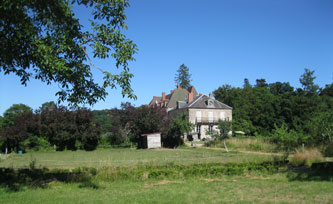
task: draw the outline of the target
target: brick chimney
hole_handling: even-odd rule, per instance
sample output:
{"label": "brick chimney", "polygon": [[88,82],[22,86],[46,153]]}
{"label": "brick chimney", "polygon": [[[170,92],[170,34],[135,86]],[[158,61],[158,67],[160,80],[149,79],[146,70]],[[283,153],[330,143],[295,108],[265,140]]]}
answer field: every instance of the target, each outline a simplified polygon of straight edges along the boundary
{"label": "brick chimney", "polygon": [[213,99],[213,94],[211,92],[209,95],[209,98]]}
{"label": "brick chimney", "polygon": [[181,86],[179,85],[177,85],[177,89],[181,89]]}
{"label": "brick chimney", "polygon": [[160,100],[165,101],[166,98],[165,93],[166,92],[162,92],[162,99]]}
{"label": "brick chimney", "polygon": [[188,103],[191,103],[193,100],[193,93],[191,91],[188,95]]}

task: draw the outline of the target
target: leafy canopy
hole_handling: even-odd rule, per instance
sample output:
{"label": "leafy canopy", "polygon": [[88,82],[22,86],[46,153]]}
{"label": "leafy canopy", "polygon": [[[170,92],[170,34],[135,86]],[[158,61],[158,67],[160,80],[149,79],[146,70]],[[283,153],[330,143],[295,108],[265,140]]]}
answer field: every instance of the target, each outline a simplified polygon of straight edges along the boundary
{"label": "leafy canopy", "polygon": [[4,115],[3,120],[3,126],[9,126],[13,125],[16,118],[26,113],[31,113],[32,111],[32,109],[28,106],[24,104],[13,104],[12,106],[5,111],[3,115]]}
{"label": "leafy canopy", "polygon": [[[130,84],[133,75],[129,71],[129,62],[134,60],[133,56],[137,51],[137,46],[123,34],[122,30],[127,29],[125,10],[129,5],[128,0],[54,0],[50,1],[40,0],[1,0],[0,5],[0,72],[7,74],[15,74],[20,78],[21,84],[26,85],[32,77],[48,84],[57,83],[60,89],[57,93],[59,101],[67,101],[71,104],[87,103],[91,105],[100,100],[104,100],[107,94],[106,88],[119,86],[122,90],[122,95],[136,99]],[[91,17],[90,21],[92,29],[88,31],[83,29],[83,26],[75,15],[72,8],[73,5],[88,7],[91,11]],[[107,59],[111,57],[115,59],[115,67],[121,69],[119,74],[111,74],[110,69],[105,70],[93,65],[92,58]],[[104,73],[103,84],[95,83],[91,70],[92,66]],[[91,50],[93,54],[91,58],[87,53],[87,50]]]}
{"label": "leafy canopy", "polygon": [[303,75],[302,74],[299,80],[302,85],[304,92],[309,95],[313,95],[317,94],[317,92],[319,88],[319,86],[314,83],[314,80],[317,78],[314,76],[314,72],[316,71],[312,71],[306,68],[305,67],[305,71]]}

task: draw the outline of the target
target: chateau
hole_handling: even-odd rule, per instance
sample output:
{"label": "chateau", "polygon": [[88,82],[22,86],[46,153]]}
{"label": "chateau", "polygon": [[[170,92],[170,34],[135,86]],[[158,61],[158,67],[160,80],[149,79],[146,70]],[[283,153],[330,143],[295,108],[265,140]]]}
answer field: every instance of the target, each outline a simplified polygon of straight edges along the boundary
{"label": "chateau", "polygon": [[214,99],[212,93],[209,94],[209,96],[203,94],[199,94],[193,86],[188,89],[184,89],[178,85],[176,89],[170,91],[170,92],[167,96],[164,91],[161,96],[154,96],[148,106],[151,107],[159,107],[165,109],[171,117],[175,117],[179,114],[187,113],[189,116],[189,121],[196,125],[195,126],[194,132],[190,133],[194,140],[198,140],[211,137],[206,133],[209,131],[218,131],[217,124],[219,120],[232,120],[232,107],[229,106]]}

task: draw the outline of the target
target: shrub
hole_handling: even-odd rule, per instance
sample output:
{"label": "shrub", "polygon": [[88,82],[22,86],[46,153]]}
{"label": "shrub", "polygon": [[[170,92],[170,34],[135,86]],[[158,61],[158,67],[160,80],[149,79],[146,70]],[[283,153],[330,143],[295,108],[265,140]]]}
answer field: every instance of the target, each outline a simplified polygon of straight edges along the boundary
{"label": "shrub", "polygon": [[324,156],[327,157],[333,157],[333,141],[329,143],[324,149]]}
{"label": "shrub", "polygon": [[298,150],[290,160],[291,165],[296,166],[310,166],[313,164],[311,163],[320,162],[324,160],[322,155],[318,149],[313,148],[311,149],[307,149],[303,152]]}
{"label": "shrub", "polygon": [[249,144],[249,149],[253,151],[261,151],[263,148],[261,144],[259,143],[255,143],[253,144]]}

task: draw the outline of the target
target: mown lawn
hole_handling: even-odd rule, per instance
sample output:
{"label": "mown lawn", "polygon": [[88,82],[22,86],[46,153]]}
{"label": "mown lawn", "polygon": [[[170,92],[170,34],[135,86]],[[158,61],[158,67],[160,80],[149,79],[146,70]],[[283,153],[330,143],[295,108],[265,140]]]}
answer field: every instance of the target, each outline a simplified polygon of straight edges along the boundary
{"label": "mown lawn", "polygon": [[168,149],[145,150],[139,149],[119,149],[100,149],[88,152],[86,151],[70,151],[56,152],[52,151],[48,152],[31,152],[21,155],[15,154],[0,162],[0,167],[13,168],[21,168],[28,167],[31,162],[35,160],[37,168],[38,167],[71,169],[82,166],[100,168],[98,167],[113,166],[130,166],[142,164],[162,164],[169,163],[182,164],[205,163],[217,162],[221,163],[253,161],[263,161],[273,159],[268,155],[257,155],[232,152],[226,153],[223,149],[219,150],[212,150],[200,148]]}
{"label": "mown lawn", "polygon": [[198,178],[179,180],[153,180],[145,181],[99,182],[99,189],[94,189],[80,186],[79,184],[55,182],[51,183],[47,188],[27,189],[23,191],[15,192],[7,192],[3,189],[0,189],[0,203],[102,203],[202,203],[310,203],[333,203],[333,182],[317,181],[288,181],[284,174],[265,177],[261,176],[224,176],[216,178]]}
{"label": "mown lawn", "polygon": [[[314,172],[309,169],[298,171],[291,171],[284,167],[280,170],[253,168],[240,172],[236,169],[254,163],[263,163],[274,160],[272,156],[265,154],[249,154],[233,152],[226,153],[222,150],[199,148],[182,148],[173,150],[168,149],[152,150],[122,149],[100,149],[90,152],[81,151],[47,152],[32,152],[21,155],[12,155],[8,158],[0,162],[0,203],[118,203],[268,203],[333,203],[333,172]],[[237,165],[225,167],[236,163]]]}

